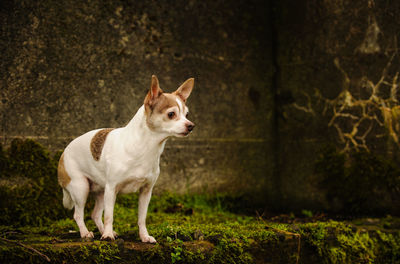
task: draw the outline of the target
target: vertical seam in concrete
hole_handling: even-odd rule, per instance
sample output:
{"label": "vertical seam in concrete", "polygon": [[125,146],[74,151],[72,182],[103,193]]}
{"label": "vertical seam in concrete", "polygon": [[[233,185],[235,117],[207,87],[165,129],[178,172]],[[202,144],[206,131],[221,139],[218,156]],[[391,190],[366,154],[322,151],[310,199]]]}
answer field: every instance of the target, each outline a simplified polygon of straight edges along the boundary
{"label": "vertical seam in concrete", "polygon": [[[280,110],[279,101],[279,97],[280,79],[281,71],[279,61],[279,46],[278,23],[279,18],[278,15],[279,10],[277,0],[270,0],[270,16],[271,38],[271,51],[272,63],[274,67],[274,71],[272,77],[271,90],[273,97],[273,111],[271,128],[272,138],[273,164],[273,168],[272,177],[274,193],[273,194],[274,204],[279,207],[282,202],[282,187],[280,167],[280,146],[279,123]],[[280,204],[276,204],[280,201]],[[279,210],[280,208],[274,208]]]}

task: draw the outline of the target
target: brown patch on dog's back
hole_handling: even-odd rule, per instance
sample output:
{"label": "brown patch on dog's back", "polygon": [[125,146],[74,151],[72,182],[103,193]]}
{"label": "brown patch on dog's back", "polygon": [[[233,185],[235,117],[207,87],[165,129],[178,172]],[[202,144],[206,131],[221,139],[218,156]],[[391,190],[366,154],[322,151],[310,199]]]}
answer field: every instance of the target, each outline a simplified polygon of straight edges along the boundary
{"label": "brown patch on dog's back", "polygon": [[63,153],[60,158],[58,166],[58,182],[60,186],[64,188],[68,185],[71,180],[71,179],[65,169],[64,162],[64,153]]}
{"label": "brown patch on dog's back", "polygon": [[91,141],[90,146],[91,151],[93,158],[97,161],[99,160],[104,146],[105,141],[108,135],[114,128],[104,128],[106,129],[102,129],[95,134]]}

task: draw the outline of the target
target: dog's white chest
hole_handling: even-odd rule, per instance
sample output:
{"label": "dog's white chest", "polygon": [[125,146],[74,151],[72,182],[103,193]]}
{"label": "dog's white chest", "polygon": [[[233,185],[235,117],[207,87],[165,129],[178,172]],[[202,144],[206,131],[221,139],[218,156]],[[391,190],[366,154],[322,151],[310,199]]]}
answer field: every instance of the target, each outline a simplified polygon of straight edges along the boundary
{"label": "dog's white chest", "polygon": [[117,183],[117,191],[121,193],[129,193],[138,191],[141,187],[148,184],[152,184],[156,181],[159,171],[158,159],[150,163],[146,162],[137,162],[128,161],[124,164],[118,164],[119,168],[120,169],[116,168],[117,171],[115,175]]}
{"label": "dog's white chest", "polygon": [[117,185],[117,191],[120,193],[130,193],[138,191],[140,188],[155,181],[156,175],[151,173],[147,173],[147,174],[140,175],[134,174],[131,176],[126,177],[124,180]]}
{"label": "dog's white chest", "polygon": [[139,179],[131,178],[124,181],[117,185],[117,191],[120,193],[128,193],[137,192],[144,184],[145,186],[145,180],[143,179]]}

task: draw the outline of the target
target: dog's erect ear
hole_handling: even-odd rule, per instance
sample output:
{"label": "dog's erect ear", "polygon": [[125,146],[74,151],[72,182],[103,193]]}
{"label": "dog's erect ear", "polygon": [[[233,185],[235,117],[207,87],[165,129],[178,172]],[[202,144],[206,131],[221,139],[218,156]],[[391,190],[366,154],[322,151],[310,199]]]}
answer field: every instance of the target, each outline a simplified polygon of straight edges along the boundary
{"label": "dog's erect ear", "polygon": [[181,98],[185,103],[190,94],[193,88],[194,84],[194,78],[190,78],[184,82],[174,93],[175,94]]}
{"label": "dog's erect ear", "polygon": [[159,82],[156,76],[154,75],[152,75],[152,78],[150,90],[150,99],[153,100],[157,98],[161,95],[163,91],[161,89],[159,85]]}
{"label": "dog's erect ear", "polygon": [[150,89],[144,101],[145,104],[148,105],[152,105],[154,102],[163,92],[160,87],[159,84],[159,82],[156,76],[154,75],[152,75],[152,79]]}

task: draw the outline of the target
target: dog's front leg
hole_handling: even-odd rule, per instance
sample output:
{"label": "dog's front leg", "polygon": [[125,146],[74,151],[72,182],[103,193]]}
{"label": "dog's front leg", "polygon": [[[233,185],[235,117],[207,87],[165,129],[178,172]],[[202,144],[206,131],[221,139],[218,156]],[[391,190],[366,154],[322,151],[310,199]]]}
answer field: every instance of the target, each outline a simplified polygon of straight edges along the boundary
{"label": "dog's front leg", "polygon": [[115,240],[115,239],[113,231],[113,214],[114,206],[116,198],[116,193],[115,186],[112,186],[108,184],[105,185],[104,194],[104,231],[102,235],[101,239],[104,240],[108,239]]}
{"label": "dog's front leg", "polygon": [[146,218],[148,207],[151,197],[152,191],[152,187],[145,187],[140,190],[139,198],[138,213],[138,217],[139,235],[141,239],[142,242],[149,243],[156,243],[155,237],[149,236],[146,226]]}

